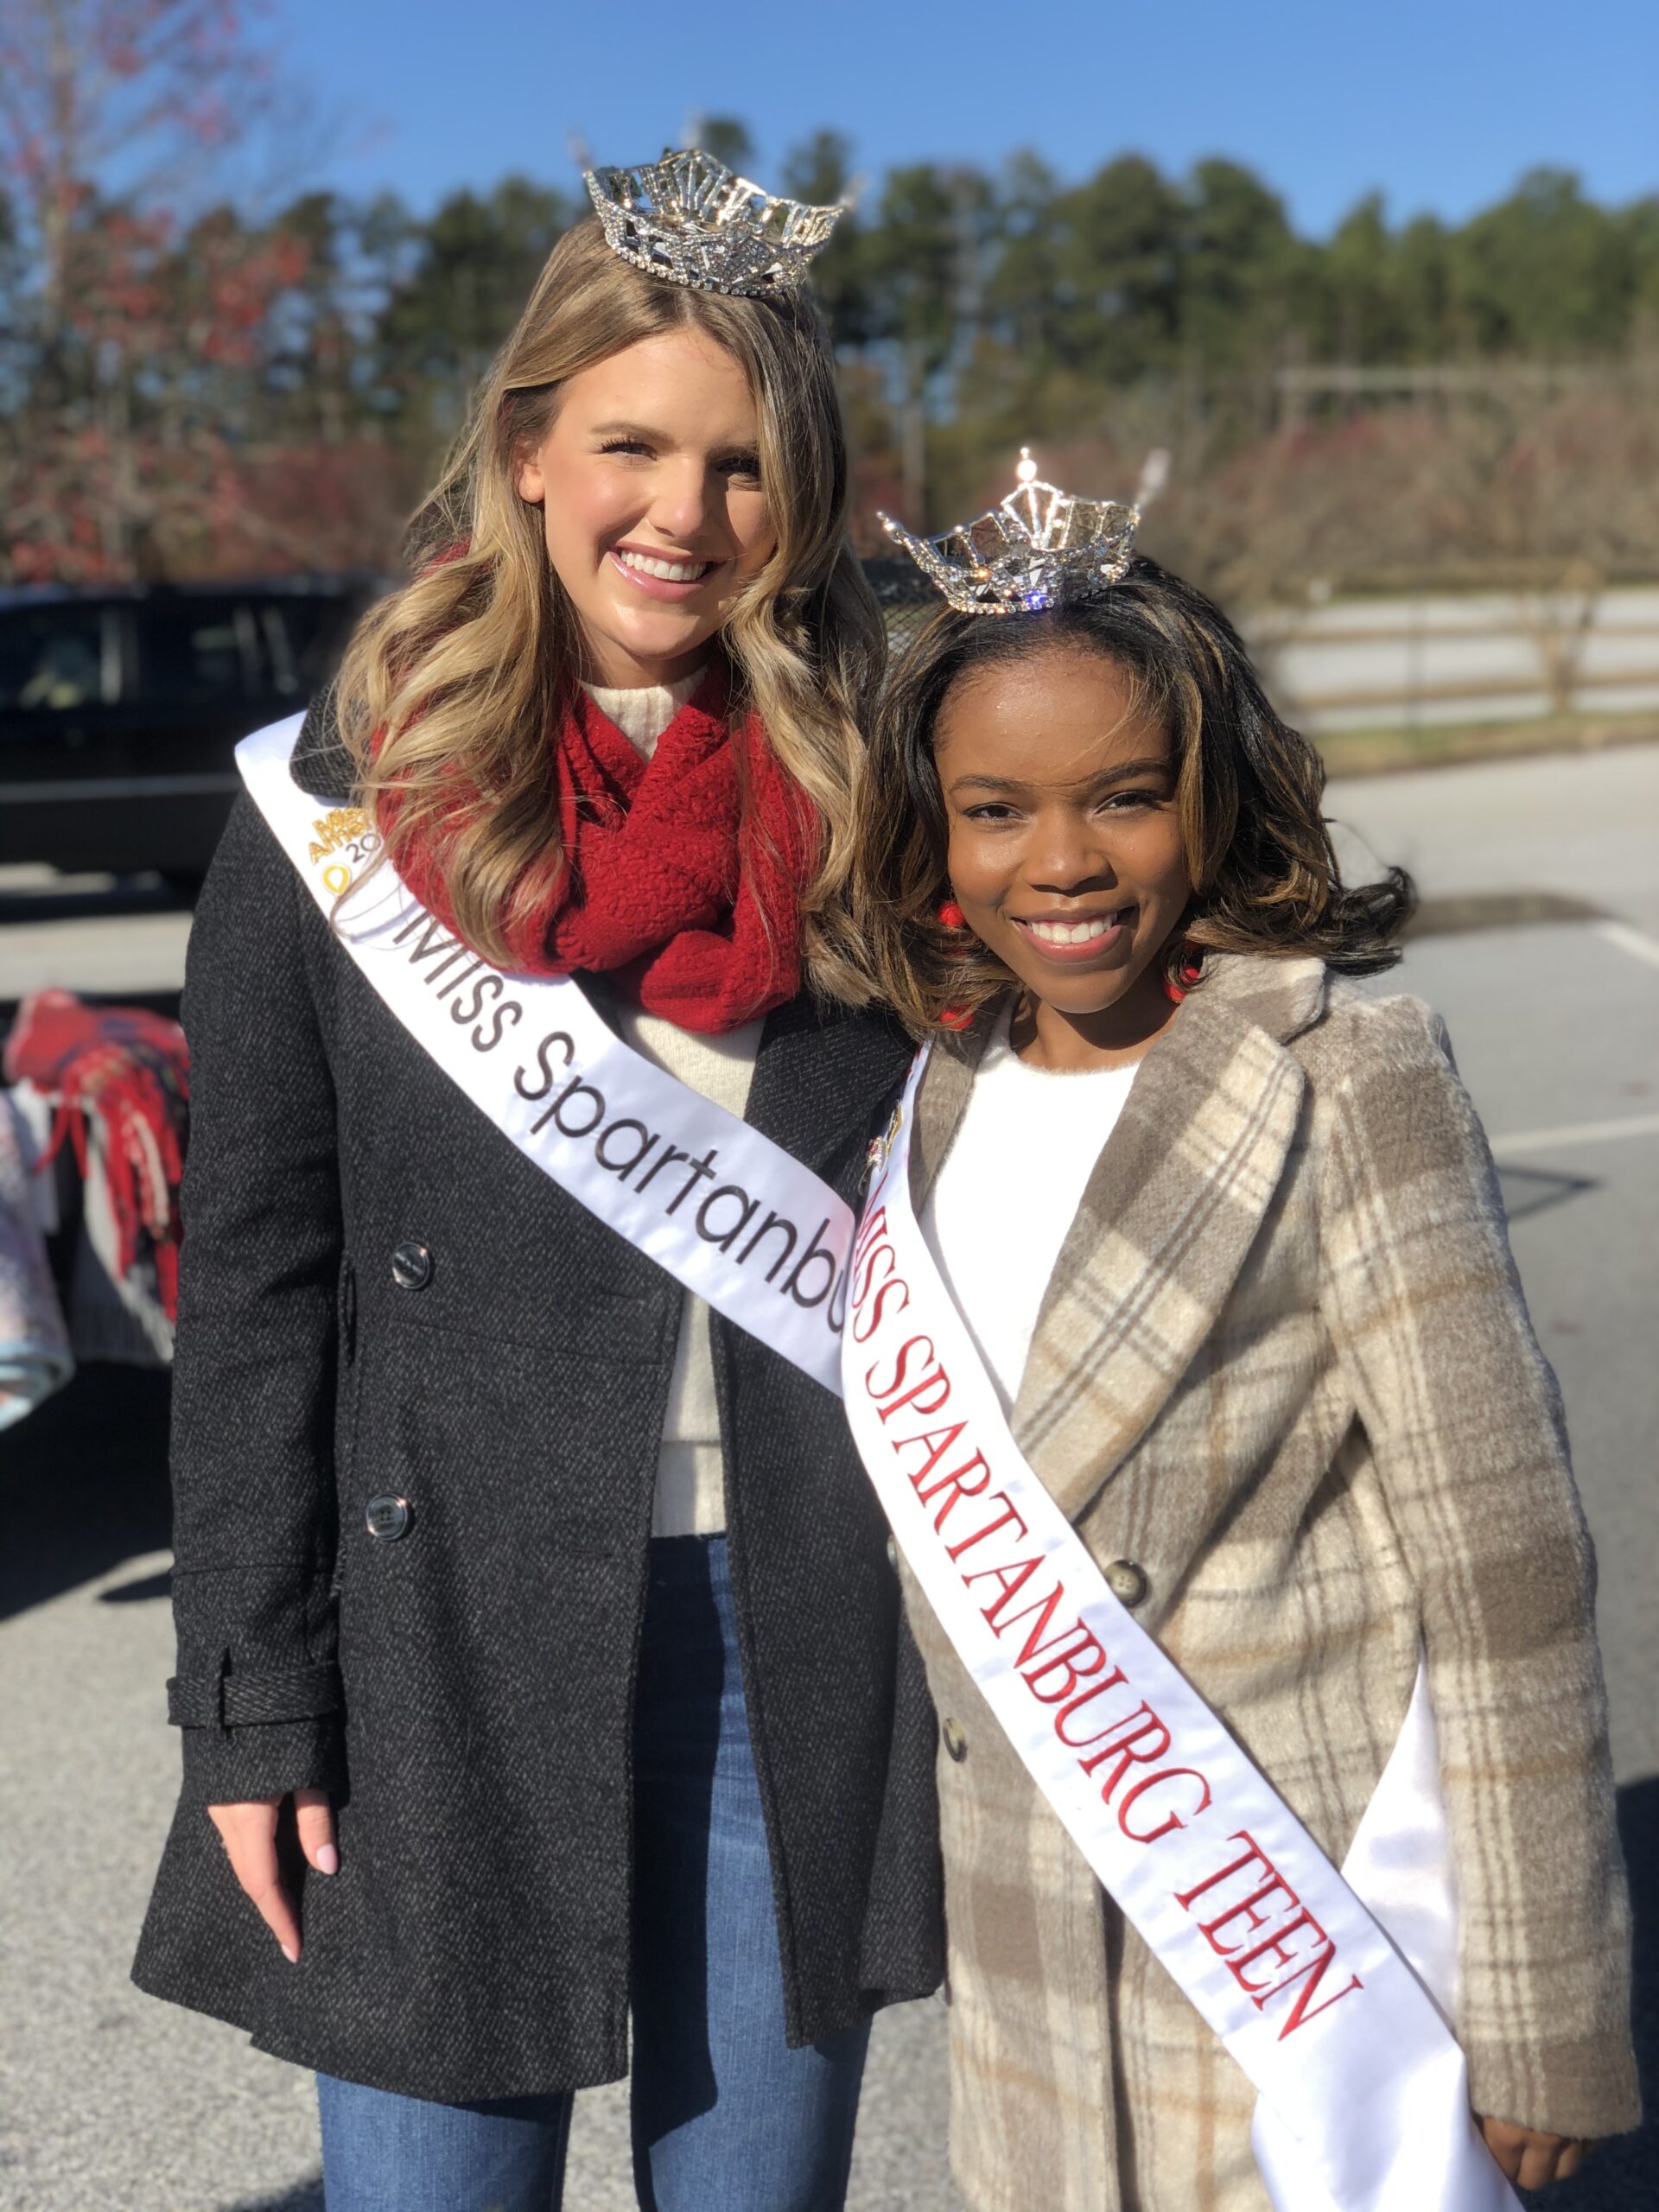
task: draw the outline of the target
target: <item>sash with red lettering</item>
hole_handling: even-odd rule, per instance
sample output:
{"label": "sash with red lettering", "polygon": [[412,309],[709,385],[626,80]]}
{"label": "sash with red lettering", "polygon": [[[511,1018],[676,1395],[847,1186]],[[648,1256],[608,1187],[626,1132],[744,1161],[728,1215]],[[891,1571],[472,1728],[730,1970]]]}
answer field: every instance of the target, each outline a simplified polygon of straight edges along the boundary
{"label": "sash with red lettering", "polygon": [[924,1051],[885,1142],[855,1242],[842,1354],[844,1399],[856,1443],[915,1578],[1011,1745],[1102,1883],[1256,2087],[1255,2157],[1277,2212],[1516,2212],[1517,2202],[1478,2135],[1469,2107],[1464,2056],[1430,1990],[1447,2002],[1455,1938],[1431,1713],[1421,1676],[1402,1734],[1339,1874],[1224,1727],[1110,1591],[1090,1554],[1019,1452],[989,1376],[922,1235],[909,1197],[909,1145]]}

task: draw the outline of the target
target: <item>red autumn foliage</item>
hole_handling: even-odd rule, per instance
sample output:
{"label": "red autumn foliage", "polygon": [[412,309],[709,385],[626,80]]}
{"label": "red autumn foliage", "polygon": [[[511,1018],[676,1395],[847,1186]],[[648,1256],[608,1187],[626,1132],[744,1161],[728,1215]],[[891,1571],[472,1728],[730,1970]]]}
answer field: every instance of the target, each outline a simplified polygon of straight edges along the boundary
{"label": "red autumn foliage", "polygon": [[214,157],[258,118],[265,64],[249,36],[250,9],[221,0],[0,0],[0,174],[16,217],[25,276],[12,303],[22,396],[0,413],[1,582],[95,582],[135,575],[368,565],[385,558],[395,533],[394,484],[371,495],[365,459],[283,423],[283,358],[306,340],[300,296],[312,263],[313,244],[291,226],[252,224],[228,207],[200,207]]}

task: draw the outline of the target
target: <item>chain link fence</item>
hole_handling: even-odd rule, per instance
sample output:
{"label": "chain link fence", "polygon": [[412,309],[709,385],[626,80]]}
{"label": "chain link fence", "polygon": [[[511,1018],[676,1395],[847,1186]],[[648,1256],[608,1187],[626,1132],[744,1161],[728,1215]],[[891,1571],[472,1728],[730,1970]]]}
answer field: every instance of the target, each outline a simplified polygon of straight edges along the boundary
{"label": "chain link fence", "polygon": [[869,557],[861,563],[881,610],[887,632],[890,653],[896,656],[943,602],[938,590],[912,563],[906,558]]}

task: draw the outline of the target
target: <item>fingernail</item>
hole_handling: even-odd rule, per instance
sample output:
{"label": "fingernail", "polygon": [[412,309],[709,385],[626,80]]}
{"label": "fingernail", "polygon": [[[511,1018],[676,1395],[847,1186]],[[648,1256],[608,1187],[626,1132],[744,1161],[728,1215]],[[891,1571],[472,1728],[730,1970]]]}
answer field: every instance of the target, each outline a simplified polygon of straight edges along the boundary
{"label": "fingernail", "polygon": [[287,1943],[283,1943],[280,1947],[284,1956],[290,1964],[298,1964],[299,1951]]}
{"label": "fingernail", "polygon": [[327,1843],[321,1847],[316,1853],[315,1865],[319,1872],[327,1875],[333,1875],[338,1872],[340,1864],[338,1850],[333,1843]]}

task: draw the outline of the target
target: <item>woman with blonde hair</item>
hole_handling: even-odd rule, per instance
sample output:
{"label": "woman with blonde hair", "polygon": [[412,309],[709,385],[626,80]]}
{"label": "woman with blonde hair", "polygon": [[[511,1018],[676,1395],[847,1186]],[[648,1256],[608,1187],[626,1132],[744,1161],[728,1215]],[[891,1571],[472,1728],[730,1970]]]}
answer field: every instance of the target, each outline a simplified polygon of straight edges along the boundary
{"label": "woman with blonde hair", "polygon": [[[881,658],[880,619],[844,538],[847,456],[827,335],[799,281],[834,213],[774,202],[692,154],[589,179],[599,212],[556,245],[421,522],[419,572],[359,628],[332,701],[242,748],[247,779],[198,911],[184,1005],[195,1074],[176,1382],[176,1680],[186,1778],[134,1971],[143,1987],[248,2028],[258,2046],[317,2070],[331,2212],[556,2206],[573,2092],[629,2069],[639,2202],[668,2212],[817,2212],[842,2204],[869,2014],[938,1980],[940,1947],[930,1711],[868,1491],[832,1395],[752,1318],[735,1326],[605,1216],[647,1135],[643,1118],[607,1124],[575,1197],[535,1158],[533,1128],[580,1134],[571,1017],[536,1039],[535,1007],[576,1007],[628,1077],[854,1196],[871,1115],[908,1058],[896,1027],[832,1002],[852,982],[842,910],[861,717]],[[812,1322],[833,1271],[810,1231],[769,1213],[741,1249],[791,1325]],[[412,902],[412,1005],[388,997],[337,893],[391,879]],[[709,1166],[686,1140],[633,1179],[683,1163],[658,1225],[729,1250]],[[445,1073],[450,1050],[503,1074],[499,1111]]]}

